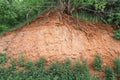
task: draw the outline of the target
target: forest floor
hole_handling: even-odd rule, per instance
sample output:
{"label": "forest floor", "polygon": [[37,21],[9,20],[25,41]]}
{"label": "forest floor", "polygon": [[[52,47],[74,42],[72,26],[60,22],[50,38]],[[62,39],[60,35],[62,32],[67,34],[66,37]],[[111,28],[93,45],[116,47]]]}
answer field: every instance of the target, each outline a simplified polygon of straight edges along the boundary
{"label": "forest floor", "polygon": [[[51,11],[46,11],[45,13],[41,15],[36,19],[28,24],[25,25],[13,31],[7,32],[2,36],[0,36],[0,52],[7,53],[9,57],[13,57],[17,59],[18,56],[22,54],[25,58],[26,59],[30,59],[34,61],[38,59],[43,56],[45,57],[49,66],[49,63],[57,60],[63,61],[67,58],[70,58],[73,62],[77,59],[86,59],[90,65],[92,64],[94,57],[94,55],[99,54],[102,56],[104,64],[103,63],[103,67],[107,65],[113,65],[113,61],[116,57],[120,56],[120,43],[119,41],[114,39],[113,36],[113,29],[110,25],[87,21],[80,20],[76,18],[69,16],[65,14],[60,14],[60,12],[55,10],[49,10]],[[102,72],[101,74],[96,72],[93,73],[102,75]]]}

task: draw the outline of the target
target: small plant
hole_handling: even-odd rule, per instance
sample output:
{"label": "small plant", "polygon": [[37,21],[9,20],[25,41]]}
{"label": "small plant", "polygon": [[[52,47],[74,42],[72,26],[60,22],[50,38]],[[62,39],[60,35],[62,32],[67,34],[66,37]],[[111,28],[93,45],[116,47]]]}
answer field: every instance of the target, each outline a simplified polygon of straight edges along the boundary
{"label": "small plant", "polygon": [[120,76],[120,58],[116,58],[114,62],[115,68],[115,73],[119,74]]}
{"label": "small plant", "polygon": [[91,80],[99,80],[99,77],[97,76],[91,75],[89,76],[91,76],[90,79]]}
{"label": "small plant", "polygon": [[0,64],[5,64],[7,61],[7,55],[4,53],[0,53]]}
{"label": "small plant", "polygon": [[21,54],[18,58],[18,64],[20,67],[24,67],[24,58]]}
{"label": "small plant", "polygon": [[50,73],[51,78],[55,78],[56,79],[57,77],[57,80],[60,80],[60,76],[62,75],[62,71],[63,67],[62,69],[62,63],[57,61],[57,62],[52,63],[48,69],[47,73],[48,72],[49,75]]}
{"label": "small plant", "polygon": [[69,58],[68,57],[65,61],[64,66],[63,64],[63,68],[67,69],[71,69],[71,62]]}
{"label": "small plant", "polygon": [[118,39],[119,41],[120,39],[120,29],[116,30],[114,32],[114,38]]}
{"label": "small plant", "polygon": [[68,57],[65,61],[64,65],[63,63],[63,68],[61,80],[73,80],[74,76],[73,77],[73,72],[71,66],[71,62],[69,58]]}
{"label": "small plant", "polygon": [[0,32],[1,32],[5,31],[9,29],[8,26],[4,25],[0,25]]}
{"label": "small plant", "polygon": [[108,65],[105,69],[105,80],[115,80],[115,77],[113,69],[109,66]]}
{"label": "small plant", "polygon": [[16,69],[16,64],[14,58],[11,58],[11,68],[12,70]]}
{"label": "small plant", "polygon": [[44,57],[42,57],[37,61],[35,62],[35,66],[39,68],[44,68],[44,67],[46,63],[46,61]]}
{"label": "small plant", "polygon": [[97,54],[97,56],[96,54],[94,60],[93,65],[94,69],[98,71],[101,70],[102,66],[103,63],[102,58],[101,56]]}
{"label": "small plant", "polygon": [[28,69],[30,69],[33,65],[32,61],[31,60],[27,60],[24,66]]}
{"label": "small plant", "polygon": [[76,62],[76,64],[74,66],[74,72],[75,80],[89,80],[91,76],[90,75],[88,65],[85,59],[84,61],[83,59],[82,64],[79,63],[81,62]]}

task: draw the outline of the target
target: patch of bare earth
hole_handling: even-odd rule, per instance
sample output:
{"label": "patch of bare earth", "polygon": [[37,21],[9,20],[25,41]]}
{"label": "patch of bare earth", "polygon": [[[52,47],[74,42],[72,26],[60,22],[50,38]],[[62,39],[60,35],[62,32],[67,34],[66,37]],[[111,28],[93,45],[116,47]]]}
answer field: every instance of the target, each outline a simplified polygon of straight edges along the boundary
{"label": "patch of bare earth", "polygon": [[[102,55],[104,62],[104,66],[113,64],[113,59],[120,55],[120,41],[113,39],[113,30],[111,26],[109,25],[91,22],[90,22],[79,20],[76,18],[74,18],[65,14],[61,14],[57,11],[53,11],[55,10],[51,11],[48,11],[43,14],[35,20],[31,22],[31,23],[11,32],[7,32],[5,35],[0,37],[0,52],[6,52],[8,55],[9,56],[13,56],[11,57],[17,58],[19,54],[23,54],[26,59],[28,58],[33,60],[33,61],[38,59],[39,57],[44,56],[47,60],[48,64],[49,63],[56,60],[60,60],[62,61],[66,59],[66,58],[70,58],[73,61],[77,59],[85,59],[89,62],[90,66],[92,62],[95,54],[98,53]],[[5,51],[4,50],[6,48],[8,49]]]}

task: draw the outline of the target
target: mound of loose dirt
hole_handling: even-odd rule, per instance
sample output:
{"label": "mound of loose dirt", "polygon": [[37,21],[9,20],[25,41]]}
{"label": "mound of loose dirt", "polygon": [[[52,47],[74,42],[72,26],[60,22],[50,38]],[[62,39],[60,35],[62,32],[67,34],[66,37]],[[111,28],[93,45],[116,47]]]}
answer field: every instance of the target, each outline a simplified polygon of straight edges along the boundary
{"label": "mound of loose dirt", "polygon": [[75,60],[76,58],[81,59],[86,59],[91,63],[95,54],[98,53],[102,55],[104,61],[104,65],[113,63],[111,61],[120,54],[120,42],[112,38],[113,34],[112,35],[113,30],[111,26],[109,25],[102,24],[98,23],[90,22],[79,20],[76,18],[74,18],[65,14],[60,14],[60,12],[59,11],[51,10],[49,11],[48,11],[43,14],[35,20],[28,24],[16,30],[9,32],[8,32],[3,36],[0,37],[0,52],[5,52],[10,56],[17,58],[19,54],[22,54],[26,57],[24,58],[29,58],[33,60],[35,60],[42,56],[44,56],[47,60],[49,62],[56,60],[62,60],[66,59],[66,57],[70,58],[71,60]]}

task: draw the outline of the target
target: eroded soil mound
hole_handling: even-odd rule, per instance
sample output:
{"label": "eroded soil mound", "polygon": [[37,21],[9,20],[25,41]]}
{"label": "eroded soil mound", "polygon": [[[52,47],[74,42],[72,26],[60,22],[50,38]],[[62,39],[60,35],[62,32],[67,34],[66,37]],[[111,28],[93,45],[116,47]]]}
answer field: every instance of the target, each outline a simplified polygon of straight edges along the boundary
{"label": "eroded soil mound", "polygon": [[34,60],[38,59],[40,56],[44,56],[47,60],[49,62],[56,60],[63,60],[67,57],[73,60],[77,59],[75,58],[82,59],[86,59],[90,62],[92,62],[95,54],[98,53],[102,55],[104,61],[104,65],[109,64],[110,64],[112,60],[120,54],[120,41],[113,39],[113,33],[112,35],[113,30],[111,26],[109,25],[102,24],[98,23],[90,22],[79,20],[76,18],[74,18],[65,14],[60,14],[60,12],[56,11],[52,10],[54,11],[48,11],[43,14],[35,20],[28,24],[18,29],[7,33],[3,36],[0,37],[0,52],[5,52],[10,56],[12,56],[16,58],[18,57],[18,55],[22,53],[25,57]]}

